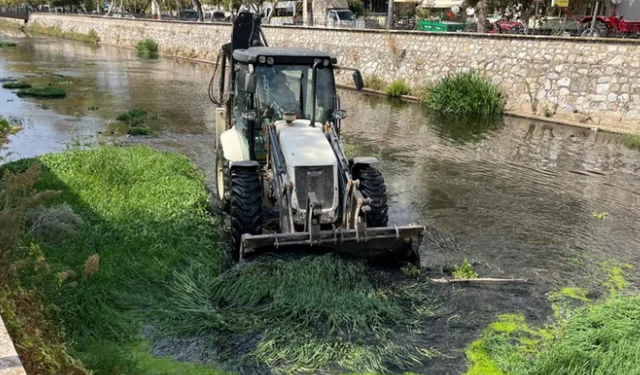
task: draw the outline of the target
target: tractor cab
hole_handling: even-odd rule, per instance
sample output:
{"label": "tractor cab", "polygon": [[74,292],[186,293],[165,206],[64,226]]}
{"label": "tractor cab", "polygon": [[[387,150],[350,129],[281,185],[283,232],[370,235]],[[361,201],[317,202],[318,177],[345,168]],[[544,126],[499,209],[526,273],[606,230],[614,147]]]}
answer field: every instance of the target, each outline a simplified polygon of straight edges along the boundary
{"label": "tractor cab", "polygon": [[[252,47],[233,51],[233,58],[236,66],[234,79],[236,83],[233,95],[232,112],[232,124],[247,137],[249,149],[255,151],[255,160],[262,161],[266,159],[265,139],[264,134],[269,125],[282,120],[301,120],[309,126],[321,127],[328,123],[337,124],[345,116],[345,112],[339,108],[339,102],[336,92],[334,73],[336,58],[322,52],[299,48]],[[353,75],[357,86],[362,80],[358,73]]]}

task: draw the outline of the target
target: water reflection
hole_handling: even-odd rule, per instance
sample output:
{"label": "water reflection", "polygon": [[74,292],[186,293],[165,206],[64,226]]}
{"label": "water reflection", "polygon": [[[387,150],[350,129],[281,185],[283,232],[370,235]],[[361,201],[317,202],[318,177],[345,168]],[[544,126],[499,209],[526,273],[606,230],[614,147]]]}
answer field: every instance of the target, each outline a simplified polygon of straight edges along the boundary
{"label": "water reflection", "polygon": [[425,109],[424,114],[428,121],[432,126],[435,133],[440,137],[456,145],[464,145],[470,142],[476,142],[488,138],[493,133],[501,128],[504,124],[504,118],[500,116],[492,117],[460,116],[445,115],[431,112]]}

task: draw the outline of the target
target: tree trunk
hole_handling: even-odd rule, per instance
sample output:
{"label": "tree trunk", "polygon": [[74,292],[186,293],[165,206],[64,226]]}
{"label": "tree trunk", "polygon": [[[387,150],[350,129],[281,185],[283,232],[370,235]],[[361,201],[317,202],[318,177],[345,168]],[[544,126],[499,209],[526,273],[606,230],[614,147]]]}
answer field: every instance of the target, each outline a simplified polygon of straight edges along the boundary
{"label": "tree trunk", "polygon": [[487,31],[485,26],[487,17],[487,0],[482,0],[477,3],[476,7],[477,21],[477,32],[480,33],[484,33]]}
{"label": "tree trunk", "polygon": [[200,0],[192,0],[195,7],[196,7],[198,14],[198,18],[199,22],[203,22],[204,21],[204,17],[202,8],[202,4]]}

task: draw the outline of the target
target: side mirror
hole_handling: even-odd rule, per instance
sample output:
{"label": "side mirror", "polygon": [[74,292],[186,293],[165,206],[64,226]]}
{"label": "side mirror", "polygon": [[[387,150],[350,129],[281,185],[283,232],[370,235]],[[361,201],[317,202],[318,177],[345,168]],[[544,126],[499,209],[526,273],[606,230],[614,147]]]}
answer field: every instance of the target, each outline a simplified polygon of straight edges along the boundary
{"label": "side mirror", "polygon": [[364,88],[364,84],[362,76],[360,72],[361,71],[355,70],[353,74],[353,81],[354,79],[355,86],[358,91],[363,89]]}
{"label": "side mirror", "polygon": [[245,73],[244,87],[244,91],[248,93],[254,94],[256,92],[257,86],[257,76],[253,73],[247,73],[246,75]]}
{"label": "side mirror", "polygon": [[347,112],[344,110],[335,110],[333,113],[333,115],[334,119],[338,120],[342,120],[346,118],[347,116]]}

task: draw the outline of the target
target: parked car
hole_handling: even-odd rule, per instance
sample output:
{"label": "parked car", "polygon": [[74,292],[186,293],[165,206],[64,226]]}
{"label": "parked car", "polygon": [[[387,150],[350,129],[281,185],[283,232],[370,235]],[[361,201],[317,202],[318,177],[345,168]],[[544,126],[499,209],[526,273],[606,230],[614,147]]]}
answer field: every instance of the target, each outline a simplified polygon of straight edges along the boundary
{"label": "parked car", "polygon": [[212,22],[229,22],[231,18],[227,16],[224,12],[225,11],[214,11],[208,16],[210,17],[204,17],[207,19],[211,21]]}

